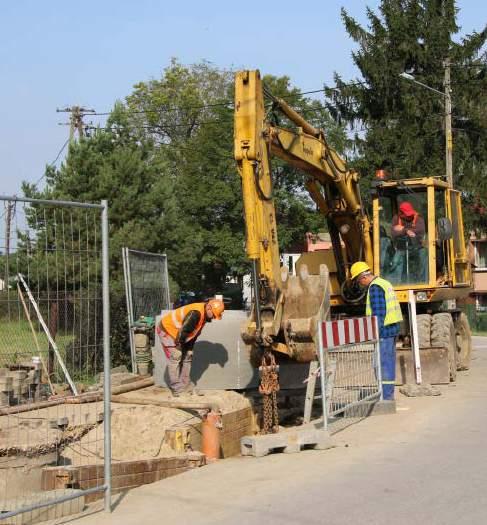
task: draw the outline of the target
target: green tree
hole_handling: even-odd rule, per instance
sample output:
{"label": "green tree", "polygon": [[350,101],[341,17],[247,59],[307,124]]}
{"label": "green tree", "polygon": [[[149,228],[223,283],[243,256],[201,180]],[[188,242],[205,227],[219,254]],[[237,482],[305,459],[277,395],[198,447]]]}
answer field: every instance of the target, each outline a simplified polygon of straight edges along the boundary
{"label": "green tree", "polygon": [[481,52],[487,37],[486,28],[458,40],[453,39],[459,30],[456,22],[457,8],[454,0],[382,0],[377,13],[367,8],[368,28],[362,27],[342,8],[342,16],[346,30],[357,46],[352,56],[362,78],[348,84],[336,73],[335,80],[338,88],[327,90],[330,110],[338,120],[356,131],[354,166],[366,177],[370,177],[377,168],[386,168],[396,178],[438,175],[445,175],[444,105],[441,97],[398,76],[403,72],[412,73],[420,81],[442,92],[444,74],[443,61],[448,58],[452,64],[454,148],[454,178],[456,186],[461,187],[473,202],[484,202],[485,187],[478,184],[487,174],[487,160],[485,148],[481,146],[487,137],[487,130],[483,100],[486,86],[486,56]]}
{"label": "green tree", "polygon": [[[233,72],[219,70],[207,62],[185,67],[173,59],[160,78],[137,84],[124,103],[117,103],[105,126],[91,136],[71,145],[67,159],[60,169],[49,168],[46,173],[47,187],[42,193],[27,185],[24,189],[28,195],[46,198],[67,199],[95,202],[105,198],[109,203],[112,279],[121,284],[121,246],[167,253],[171,275],[180,288],[218,291],[228,275],[241,276],[249,270],[244,250],[245,230],[242,208],[241,185],[233,158]],[[285,250],[303,242],[305,231],[321,229],[324,223],[304,189],[304,175],[275,159],[274,164],[274,185],[281,249]],[[290,104],[308,117],[313,124],[326,129],[331,144],[340,149],[345,147],[345,134],[321,104],[300,94],[287,77],[267,77],[265,83],[275,95],[287,98]]]}

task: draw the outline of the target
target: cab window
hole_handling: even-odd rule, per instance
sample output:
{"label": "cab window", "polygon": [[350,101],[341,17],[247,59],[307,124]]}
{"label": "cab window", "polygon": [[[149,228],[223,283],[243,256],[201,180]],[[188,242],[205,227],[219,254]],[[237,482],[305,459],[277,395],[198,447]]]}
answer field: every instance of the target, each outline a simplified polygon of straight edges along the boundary
{"label": "cab window", "polygon": [[380,213],[379,217],[380,231],[380,275],[395,285],[427,284],[429,280],[428,269],[428,237],[427,196],[426,191],[409,191],[399,192],[395,191],[385,192],[379,199]]}

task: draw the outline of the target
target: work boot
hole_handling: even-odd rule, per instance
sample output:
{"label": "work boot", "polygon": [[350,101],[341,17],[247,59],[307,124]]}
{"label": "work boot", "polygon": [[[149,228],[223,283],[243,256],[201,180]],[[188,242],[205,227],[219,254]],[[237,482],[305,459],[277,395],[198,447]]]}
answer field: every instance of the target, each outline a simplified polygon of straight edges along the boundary
{"label": "work boot", "polygon": [[186,386],[182,392],[185,394],[196,396],[203,396],[204,394],[199,391],[195,386],[195,384],[191,382]]}
{"label": "work boot", "polygon": [[180,392],[175,390],[171,390],[171,393],[172,397],[180,397],[180,396],[182,392]]}

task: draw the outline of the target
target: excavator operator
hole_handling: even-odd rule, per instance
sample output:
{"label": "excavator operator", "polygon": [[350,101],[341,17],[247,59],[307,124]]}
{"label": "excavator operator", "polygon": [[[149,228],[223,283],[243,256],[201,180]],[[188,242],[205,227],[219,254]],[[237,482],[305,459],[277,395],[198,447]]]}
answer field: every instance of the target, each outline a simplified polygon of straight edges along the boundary
{"label": "excavator operator", "polygon": [[399,206],[398,214],[393,216],[392,223],[392,231],[391,233],[395,250],[391,263],[390,272],[388,275],[392,282],[397,283],[403,282],[408,283],[414,282],[419,283],[425,282],[427,274],[427,252],[424,246],[425,232],[425,223],[424,219],[414,208],[410,202],[404,201]]}

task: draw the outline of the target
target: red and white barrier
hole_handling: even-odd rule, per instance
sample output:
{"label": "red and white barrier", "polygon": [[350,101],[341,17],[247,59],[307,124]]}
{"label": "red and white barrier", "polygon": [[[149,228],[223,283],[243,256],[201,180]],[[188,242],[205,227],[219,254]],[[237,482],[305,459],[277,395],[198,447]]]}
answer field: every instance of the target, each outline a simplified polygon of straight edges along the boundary
{"label": "red and white barrier", "polygon": [[377,324],[375,315],[374,316],[362,317],[331,321],[322,322],[321,326],[322,332],[322,340],[323,348],[327,349],[349,344],[355,344],[377,340]]}

